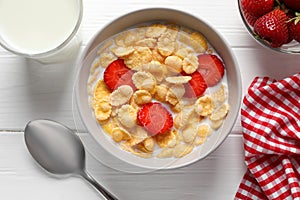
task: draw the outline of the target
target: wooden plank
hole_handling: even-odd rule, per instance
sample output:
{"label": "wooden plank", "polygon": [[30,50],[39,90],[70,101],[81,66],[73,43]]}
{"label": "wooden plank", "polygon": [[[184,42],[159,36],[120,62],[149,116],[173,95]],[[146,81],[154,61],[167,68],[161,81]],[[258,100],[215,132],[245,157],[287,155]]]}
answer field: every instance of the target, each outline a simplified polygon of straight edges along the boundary
{"label": "wooden plank", "polygon": [[[96,161],[89,153],[87,157],[87,169],[97,180],[101,182],[121,199],[127,200],[136,199],[150,200],[159,199],[171,200],[178,199],[215,199],[213,200],[233,199],[235,193],[245,171],[243,160],[242,136],[230,136],[216,151],[205,159],[189,166],[174,170],[158,171],[142,174],[131,174],[117,171],[104,166]],[[77,200],[85,199],[94,200],[99,199],[97,193],[82,180],[76,177],[70,177],[66,179],[59,179],[51,176],[39,167],[31,157],[25,146],[22,132],[1,132],[0,149],[0,199],[18,200],[25,197],[26,199],[37,200],[41,199],[48,200],[70,199]]]}
{"label": "wooden plank", "polygon": [[[243,81],[243,89],[244,93],[253,78],[258,75],[275,77],[276,78],[284,77],[292,74],[298,72],[300,57],[294,56],[289,56],[268,51],[256,43],[248,34],[241,21],[237,8],[237,1],[224,1],[220,0],[212,1],[171,1],[153,1],[141,2],[138,0],[118,1],[114,0],[108,4],[104,4],[97,0],[84,0],[84,16],[82,26],[83,43],[81,49],[83,49],[86,44],[94,34],[112,20],[126,13],[139,9],[151,7],[168,7],[182,10],[198,17],[203,18],[210,23],[219,31],[223,34],[225,38],[233,49],[240,67]],[[0,48],[0,92],[1,96],[0,101],[0,130],[7,130],[22,131],[26,123],[30,120],[38,118],[50,118],[61,122],[75,129],[72,111],[72,92],[76,74],[76,64],[74,60],[66,63],[47,65],[41,65],[13,55]],[[240,132],[241,128],[238,120],[233,132]],[[216,13],[221,16],[227,17],[216,17]]]}
{"label": "wooden plank", "polygon": [[[71,127],[75,127],[72,110],[72,94],[74,79],[75,81],[76,70],[72,62],[68,65],[47,65],[41,66],[31,63],[29,67],[19,58],[12,58],[0,59],[0,66],[10,66],[1,68],[0,79],[0,93],[2,98],[0,98],[0,126],[2,130],[23,130],[26,123],[30,120],[40,118],[48,118],[62,122]],[[300,57],[294,56],[292,57],[288,56],[276,55],[272,52],[265,51],[264,49],[233,49],[240,67],[243,84],[243,94],[255,76],[267,76],[279,79],[299,72]],[[234,133],[240,131],[239,119],[234,129]]]}
{"label": "wooden plank", "polygon": [[[76,200],[82,199],[97,200],[99,196],[87,183],[76,177],[70,177],[66,179],[54,178],[39,168],[29,154],[25,147],[22,131],[29,120],[40,118],[47,118],[59,121],[74,129],[77,128],[73,120],[72,105],[72,92],[76,74],[76,61],[58,64],[41,65],[13,55],[0,47],[0,171],[0,199],[18,200],[23,199],[72,199]],[[140,199],[146,200],[163,199],[167,200],[180,199],[212,199],[216,200],[233,199],[235,193],[245,171],[243,160],[243,143],[241,134],[240,116],[233,129],[232,133],[218,149],[206,159],[189,166],[175,170],[159,171],[143,174],[132,174],[116,171],[102,165],[89,153],[87,157],[87,169],[102,183],[123,200]],[[107,2],[96,0],[83,0],[84,6],[84,16],[81,30],[83,41],[81,51],[85,47],[91,37],[99,30],[116,18],[134,10],[153,7],[162,7],[178,9],[184,11],[201,18],[208,22],[220,32],[228,42],[234,52],[240,67],[243,84],[243,94],[255,76],[268,76],[279,79],[299,72],[300,57],[275,53],[260,46],[247,32],[240,18],[237,8],[237,1],[226,1],[220,0],[208,1],[154,0],[150,1],[130,0],[111,0]],[[95,148],[87,143],[89,151]],[[83,139],[88,135],[82,134]]]}

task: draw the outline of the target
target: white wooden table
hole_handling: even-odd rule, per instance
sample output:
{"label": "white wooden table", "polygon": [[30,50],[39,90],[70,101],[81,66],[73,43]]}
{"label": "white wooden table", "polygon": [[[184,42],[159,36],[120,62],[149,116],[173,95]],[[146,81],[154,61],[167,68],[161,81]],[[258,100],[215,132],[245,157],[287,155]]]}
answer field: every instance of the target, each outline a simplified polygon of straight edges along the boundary
{"label": "white wooden table", "polygon": [[[28,153],[24,143],[23,131],[26,124],[29,120],[40,118],[47,118],[59,121],[75,129],[72,111],[72,89],[76,72],[74,60],[63,64],[41,65],[33,64],[0,48],[0,199],[7,200],[15,200],[24,199],[37,200],[42,199],[46,200],[67,199],[77,200],[86,199],[92,200],[101,198],[96,191],[81,179],[76,177],[61,179],[54,178],[40,169]],[[91,174],[101,183],[123,200],[149,200],[162,199],[166,200],[181,199],[195,200],[202,199],[233,199],[239,184],[246,169],[243,160],[243,143],[241,133],[240,119],[238,119],[232,132],[223,144],[211,155],[204,160],[183,168],[169,171],[157,171],[150,174],[141,174],[137,175],[120,172],[105,167],[88,154],[87,167]],[[179,9],[205,19],[221,32],[233,50],[240,66],[244,94],[252,79],[256,76],[268,76],[280,79],[300,71],[300,56],[294,56],[279,54],[262,47],[249,36],[243,25],[238,12],[236,0],[216,0],[210,1],[202,0],[198,1],[190,0],[181,1],[177,0],[153,0],[149,1],[131,0],[111,0],[107,1],[95,0],[83,0],[84,6],[84,15],[82,27],[83,42],[82,49],[93,35],[106,24],[119,16],[134,10],[151,7],[165,7]]]}

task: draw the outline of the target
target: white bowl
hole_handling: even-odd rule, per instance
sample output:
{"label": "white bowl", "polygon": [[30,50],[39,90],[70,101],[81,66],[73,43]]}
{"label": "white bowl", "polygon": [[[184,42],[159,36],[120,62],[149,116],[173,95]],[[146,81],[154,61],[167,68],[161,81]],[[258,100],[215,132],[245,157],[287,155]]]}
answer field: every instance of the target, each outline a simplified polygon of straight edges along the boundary
{"label": "white bowl", "polygon": [[[78,80],[75,87],[76,99],[77,107],[82,121],[88,131],[93,137],[99,146],[100,144],[110,154],[127,163],[140,167],[148,169],[170,169],[185,166],[195,162],[201,160],[213,152],[226,138],[231,131],[234,125],[239,112],[241,100],[242,89],[240,74],[238,66],[234,56],[229,46],[221,35],[211,26],[206,22],[187,13],[181,11],[163,8],[150,8],[129,13],[117,19],[110,23],[101,30],[91,39],[82,55],[78,75]],[[206,37],[208,41],[222,58],[226,67],[226,74],[228,82],[228,87],[229,97],[228,102],[230,106],[230,110],[223,125],[216,134],[212,134],[209,139],[202,145],[191,153],[179,159],[169,158],[171,159],[146,158],[142,158],[124,151],[114,144],[103,131],[95,119],[93,112],[89,105],[87,88],[91,65],[96,57],[96,49],[102,41],[126,29],[142,23],[152,21],[165,21],[190,28],[200,32]]]}

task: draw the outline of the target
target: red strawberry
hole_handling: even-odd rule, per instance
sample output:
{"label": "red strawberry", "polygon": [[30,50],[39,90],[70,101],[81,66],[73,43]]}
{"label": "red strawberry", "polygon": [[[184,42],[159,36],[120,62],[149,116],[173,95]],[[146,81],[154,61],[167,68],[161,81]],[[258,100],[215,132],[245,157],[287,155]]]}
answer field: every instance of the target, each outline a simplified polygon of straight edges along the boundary
{"label": "red strawberry", "polygon": [[273,11],[274,4],[274,0],[241,0],[241,8],[244,15],[246,19],[251,26],[253,26],[255,22],[258,18],[271,11],[272,9]]}
{"label": "red strawberry", "polygon": [[297,11],[300,11],[300,0],[282,0],[288,8],[293,9]]}
{"label": "red strawberry", "polygon": [[201,96],[205,91],[207,89],[207,85],[204,79],[201,74],[197,71],[195,71],[195,72],[191,74],[187,74],[183,72],[182,71],[182,75],[187,76],[191,76],[192,79],[188,82],[189,83],[184,84],[185,89],[185,93],[184,96],[188,98],[193,98]]}
{"label": "red strawberry", "polygon": [[158,134],[164,133],[172,128],[173,124],[173,120],[172,116],[168,110],[159,103],[157,102],[151,102],[146,104],[139,110],[138,115],[138,119],[140,123],[148,132],[151,136]]}
{"label": "red strawberry", "polygon": [[288,31],[289,35],[288,40],[286,43],[287,43],[291,42],[294,38],[293,34],[293,30],[292,29],[294,28],[295,24],[295,17],[294,13],[290,12],[289,12],[287,13],[286,14],[288,19],[287,23]]}
{"label": "red strawberry", "polygon": [[198,69],[197,69],[203,77],[206,83],[209,87],[216,85],[222,78],[224,74],[224,65],[220,58],[218,56],[210,54],[203,54],[198,56],[198,60],[199,64]]}
{"label": "red strawberry", "polygon": [[300,14],[297,14],[296,12],[296,16],[289,21],[288,25],[290,36],[291,38],[297,40],[295,41],[300,42]]}
{"label": "red strawberry", "polygon": [[247,22],[252,26],[254,26],[255,21],[260,17],[257,17],[253,16],[246,12],[243,13],[243,14]]}
{"label": "red strawberry", "polygon": [[281,46],[287,42],[289,38],[288,28],[287,25],[287,21],[288,19],[286,15],[282,10],[276,9],[264,15],[257,20],[254,25],[254,32],[262,39],[271,45],[271,46],[276,48]]}
{"label": "red strawberry", "polygon": [[135,89],[135,87],[132,81],[132,76],[134,72],[126,66],[123,59],[118,59],[107,65],[109,66],[105,69],[104,76],[104,81],[108,87],[112,90],[114,90],[120,86],[123,85],[128,85]]}

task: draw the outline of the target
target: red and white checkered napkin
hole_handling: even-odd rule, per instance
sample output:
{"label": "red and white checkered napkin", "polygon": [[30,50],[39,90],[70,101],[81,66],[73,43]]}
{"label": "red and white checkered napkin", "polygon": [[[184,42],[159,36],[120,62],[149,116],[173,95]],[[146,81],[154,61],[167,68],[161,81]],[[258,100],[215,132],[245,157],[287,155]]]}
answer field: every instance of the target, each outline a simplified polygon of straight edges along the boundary
{"label": "red and white checkered napkin", "polygon": [[242,111],[241,109],[245,154],[245,162],[248,168],[236,194],[235,199],[240,199],[244,200],[249,199],[300,199],[300,72],[288,78],[278,81],[267,78],[255,78],[248,89],[248,93],[243,100]]}

